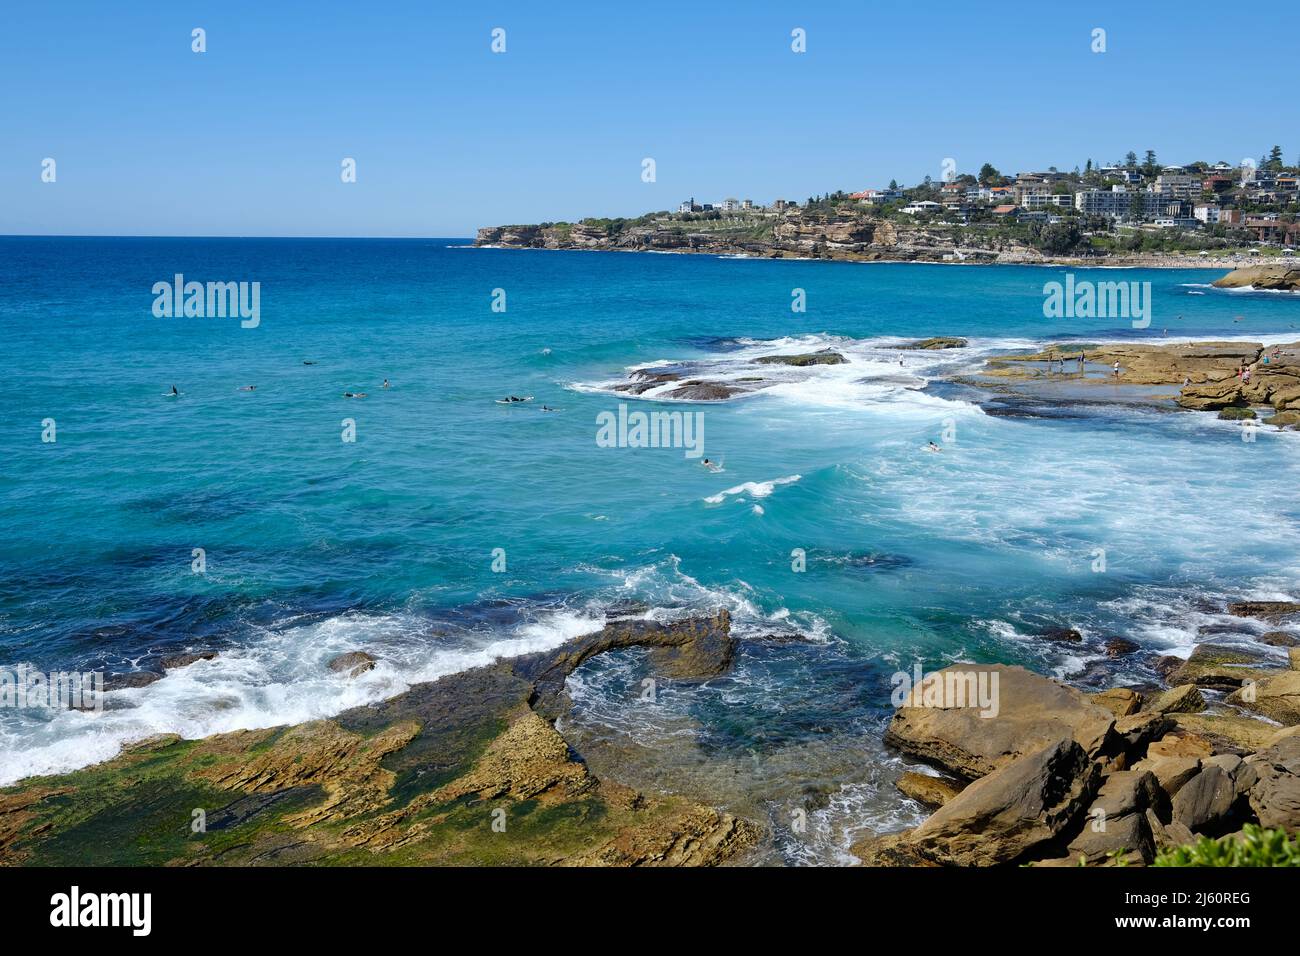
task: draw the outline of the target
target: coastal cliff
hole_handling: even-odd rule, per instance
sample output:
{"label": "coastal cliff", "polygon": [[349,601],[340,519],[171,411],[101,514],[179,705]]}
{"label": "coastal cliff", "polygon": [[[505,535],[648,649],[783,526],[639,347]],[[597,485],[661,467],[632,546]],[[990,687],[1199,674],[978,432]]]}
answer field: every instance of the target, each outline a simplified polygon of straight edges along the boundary
{"label": "coastal cliff", "polygon": [[488,227],[477,230],[476,245],[493,247],[695,253],[776,258],[816,258],[863,261],[978,262],[1043,262],[1044,256],[1031,247],[1015,240],[974,232],[963,234],[944,229],[907,226],[855,212],[807,212],[795,209],[773,216],[703,223],[654,221],[626,224],[619,220],[592,220],[576,223]]}
{"label": "coastal cliff", "polygon": [[[875,215],[863,208],[843,204],[833,208],[789,207],[778,212],[740,213],[717,219],[651,214],[633,219],[589,219],[573,222],[493,226],[477,229],[475,246],[495,248],[680,253],[779,259],[815,259],[872,262],[919,262],[976,264],[1055,264],[1081,266],[1104,264],[1159,268],[1196,268],[1255,267],[1277,270],[1276,260],[1236,252],[1228,260],[1187,252],[1120,252],[1108,246],[1094,249],[1078,231],[1061,245],[1029,241],[1034,233],[1022,227],[1007,228],[997,223],[959,224],[905,221]],[[1262,284],[1258,288],[1283,288]]]}

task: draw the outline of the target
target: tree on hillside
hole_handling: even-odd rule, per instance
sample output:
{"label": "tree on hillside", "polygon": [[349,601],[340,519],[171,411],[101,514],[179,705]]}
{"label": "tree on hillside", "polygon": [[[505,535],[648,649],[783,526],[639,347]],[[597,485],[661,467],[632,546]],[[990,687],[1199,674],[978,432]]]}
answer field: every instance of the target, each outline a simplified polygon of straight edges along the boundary
{"label": "tree on hillside", "polygon": [[894,190],[898,189],[898,183],[896,179],[890,179],[889,189]]}
{"label": "tree on hillside", "polygon": [[1085,174],[1091,174],[1093,167],[1093,163],[1091,159],[1087,159],[1085,166]]}
{"label": "tree on hillside", "polygon": [[1128,168],[1137,168],[1137,154],[1133,151],[1129,151],[1126,155],[1124,165]]}
{"label": "tree on hillside", "polygon": [[978,176],[978,180],[981,185],[987,186],[996,185],[1001,179],[1001,175],[997,169],[991,164],[986,162],[981,167]]}
{"label": "tree on hillside", "polygon": [[1279,170],[1284,166],[1281,146],[1275,145],[1271,150],[1265,164],[1265,168],[1275,171]]}
{"label": "tree on hillside", "polygon": [[1157,160],[1155,151],[1151,149],[1146,150],[1142,169],[1144,174],[1149,177],[1153,177],[1158,174],[1160,168]]}

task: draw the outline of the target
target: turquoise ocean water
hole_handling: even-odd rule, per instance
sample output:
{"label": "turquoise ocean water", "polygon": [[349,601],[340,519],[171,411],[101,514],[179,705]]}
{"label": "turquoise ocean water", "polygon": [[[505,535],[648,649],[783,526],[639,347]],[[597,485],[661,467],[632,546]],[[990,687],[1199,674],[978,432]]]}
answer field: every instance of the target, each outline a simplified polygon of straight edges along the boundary
{"label": "turquoise ocean water", "polygon": [[[594,663],[575,677],[571,735],[640,785],[695,792],[780,823],[801,806],[811,814],[812,834],[780,842],[787,862],[835,862],[860,828],[899,825],[918,813],[888,785],[901,763],[879,746],[894,670],[966,658],[1017,662],[1079,682],[1142,677],[1154,653],[1187,654],[1202,628],[1232,624],[1218,612],[1225,598],[1297,596],[1300,435],[1263,429],[1254,443],[1209,415],[1094,406],[1046,416],[990,415],[940,378],[1002,350],[1068,340],[1243,338],[1300,341],[1300,298],[1209,290],[1210,271],[1093,271],[1087,278],[1151,282],[1154,320],[1146,331],[1119,320],[1043,318],[1043,285],[1065,269],[733,260],[694,256],[469,249],[465,240],[7,239],[0,239],[0,342],[8,369],[0,432],[0,666],[132,672],[186,648],[221,652],[146,687],[113,692],[105,714],[0,712],[0,783],[108,758],[125,741],[165,731],[191,736],[328,715],[499,656],[552,646],[621,612],[667,618],[727,606],[744,641],[735,672],[704,687],[662,687],[655,702],[639,704],[641,664],[633,653]],[[791,371],[771,390],[733,402],[691,405],[627,399],[609,390],[633,366],[689,360],[714,371],[755,355],[836,348],[849,364]],[[703,412],[705,455],[725,465],[714,474],[679,450],[598,447],[596,417],[623,402],[633,409]],[[248,330],[231,318],[154,318],[152,286],[179,273],[192,280],[261,282],[261,324]],[[353,682],[328,673],[325,661],[353,648],[373,652],[380,666]],[[968,349],[902,354],[886,346],[930,334],[969,337]],[[1121,634],[1149,653],[1102,672],[1100,641]],[[1065,648],[1034,636],[1051,625],[1079,628],[1086,641]],[[954,439],[939,456],[923,450],[947,428]],[[806,290],[807,312],[790,311],[794,288]],[[516,408],[494,402],[506,394],[535,396]],[[58,441],[41,442],[44,420],[55,419]],[[194,549],[204,549],[206,573],[193,573]],[[505,290],[506,311],[493,311],[493,289]],[[807,570],[792,571],[793,550],[803,549]],[[357,440],[340,440],[349,417]]]}

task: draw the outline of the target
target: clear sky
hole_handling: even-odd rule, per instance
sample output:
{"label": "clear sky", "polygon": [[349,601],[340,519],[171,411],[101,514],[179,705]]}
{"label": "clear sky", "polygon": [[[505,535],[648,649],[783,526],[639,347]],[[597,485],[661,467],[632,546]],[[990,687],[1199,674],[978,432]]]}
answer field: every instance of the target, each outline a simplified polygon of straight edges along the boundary
{"label": "clear sky", "polygon": [[[760,202],[940,177],[945,157],[972,173],[986,160],[1005,172],[1108,161],[1153,147],[1162,162],[1240,160],[1280,143],[1288,163],[1300,156],[1300,101],[1294,80],[1300,9],[1293,4],[1151,3],[762,2],[445,3],[432,0],[357,2],[10,0],[0,22],[0,234],[367,236],[468,236],[483,225],[624,215],[735,196]],[[207,30],[207,53],[190,50],[195,26]],[[357,160],[357,183],[342,183],[343,158]],[[491,52],[491,30],[506,30],[506,53]],[[44,158],[56,159],[56,183],[40,181]],[[794,28],[806,30],[807,53],[791,52]],[[1092,30],[1106,29],[1106,53],[1092,53]],[[641,181],[645,157],[656,160],[657,182]]]}

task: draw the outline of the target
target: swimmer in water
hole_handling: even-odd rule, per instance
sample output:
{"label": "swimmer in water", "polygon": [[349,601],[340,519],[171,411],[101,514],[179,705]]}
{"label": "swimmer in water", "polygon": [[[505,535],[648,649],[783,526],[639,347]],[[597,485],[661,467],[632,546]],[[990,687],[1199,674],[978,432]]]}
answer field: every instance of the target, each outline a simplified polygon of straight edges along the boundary
{"label": "swimmer in water", "polygon": [[367,397],[367,393],[363,393],[345,392],[342,397],[351,398],[363,398]]}
{"label": "swimmer in water", "polygon": [[927,443],[927,450],[933,452],[942,452],[942,448],[935,443],[932,440]]}
{"label": "swimmer in water", "polygon": [[250,392],[256,390],[257,386],[253,385],[244,386],[239,388],[238,390],[243,391],[248,391]]}
{"label": "swimmer in water", "polygon": [[384,378],[381,388],[387,389],[391,387],[388,379]]}
{"label": "swimmer in water", "polygon": [[179,394],[177,387],[174,385],[171,387],[170,396],[178,396]]}

